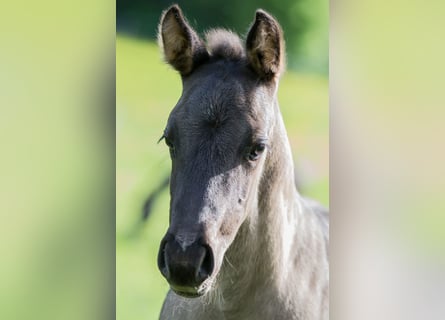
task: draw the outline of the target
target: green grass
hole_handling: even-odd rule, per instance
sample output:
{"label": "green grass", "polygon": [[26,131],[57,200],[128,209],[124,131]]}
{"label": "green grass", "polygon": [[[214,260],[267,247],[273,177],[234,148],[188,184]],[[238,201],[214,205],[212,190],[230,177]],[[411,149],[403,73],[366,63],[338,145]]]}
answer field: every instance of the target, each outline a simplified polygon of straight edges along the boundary
{"label": "green grass", "polygon": [[[117,131],[116,178],[117,205],[116,230],[116,283],[117,319],[124,320],[149,319],[157,319],[168,286],[156,268],[156,259],[159,243],[168,226],[168,195],[165,191],[156,203],[152,214],[145,225],[138,223],[145,198],[169,172],[170,162],[168,151],[164,144],[156,144],[163,131],[168,115],[180,96],[181,88],[180,78],[173,70],[162,62],[157,46],[153,43],[117,35],[116,47],[117,86],[116,91],[116,125]],[[321,76],[287,73],[282,80],[279,91],[280,104],[293,150],[297,171],[303,186],[303,193],[321,201],[325,206],[329,203],[328,180],[328,86],[327,79]]]}

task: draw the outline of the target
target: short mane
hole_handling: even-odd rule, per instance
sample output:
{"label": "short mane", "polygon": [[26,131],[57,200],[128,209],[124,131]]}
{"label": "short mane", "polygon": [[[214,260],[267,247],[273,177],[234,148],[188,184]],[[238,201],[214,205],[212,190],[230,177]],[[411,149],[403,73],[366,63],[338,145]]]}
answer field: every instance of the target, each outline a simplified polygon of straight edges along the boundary
{"label": "short mane", "polygon": [[216,28],[218,29],[213,29],[206,32],[205,37],[207,45],[207,48],[211,56],[218,58],[238,60],[245,58],[246,55],[244,46],[239,36],[231,31],[224,29]]}

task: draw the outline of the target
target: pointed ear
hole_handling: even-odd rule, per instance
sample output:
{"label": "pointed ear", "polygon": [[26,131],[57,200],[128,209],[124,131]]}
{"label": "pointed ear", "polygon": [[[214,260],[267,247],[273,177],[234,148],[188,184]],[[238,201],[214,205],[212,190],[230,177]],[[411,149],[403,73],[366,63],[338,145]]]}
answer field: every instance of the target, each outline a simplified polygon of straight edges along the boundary
{"label": "pointed ear", "polygon": [[165,60],[184,76],[192,72],[195,67],[209,56],[204,43],[186,21],[181,10],[178,5],[173,5],[163,13],[159,27],[158,39],[164,54]]}
{"label": "pointed ear", "polygon": [[285,52],[285,48],[283,37],[283,33],[279,24],[273,17],[263,10],[257,10],[256,13],[255,20],[248,34],[246,41],[246,46],[247,58],[251,67],[260,77],[269,80],[279,77],[284,68]]}

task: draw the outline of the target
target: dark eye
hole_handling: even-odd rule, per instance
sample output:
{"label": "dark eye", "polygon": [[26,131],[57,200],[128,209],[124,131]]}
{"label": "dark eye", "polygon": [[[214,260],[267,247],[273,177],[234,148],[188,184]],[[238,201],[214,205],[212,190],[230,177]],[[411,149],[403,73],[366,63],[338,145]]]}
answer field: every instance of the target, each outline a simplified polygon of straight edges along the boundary
{"label": "dark eye", "polygon": [[173,144],[169,138],[165,137],[164,136],[164,140],[166,144],[169,148],[173,148]]}
{"label": "dark eye", "polygon": [[254,161],[258,160],[260,156],[263,152],[265,150],[266,146],[264,143],[258,143],[254,145],[253,145],[249,152],[248,156],[248,160],[253,161]]}
{"label": "dark eye", "polygon": [[171,158],[174,158],[176,154],[176,150],[172,142],[170,141],[172,140],[165,139],[166,144],[169,148],[169,150]]}
{"label": "dark eye", "polygon": [[163,139],[168,147],[169,147],[170,154],[172,158],[175,156],[175,148],[173,143],[172,140],[165,135],[163,135],[159,141],[161,141]]}

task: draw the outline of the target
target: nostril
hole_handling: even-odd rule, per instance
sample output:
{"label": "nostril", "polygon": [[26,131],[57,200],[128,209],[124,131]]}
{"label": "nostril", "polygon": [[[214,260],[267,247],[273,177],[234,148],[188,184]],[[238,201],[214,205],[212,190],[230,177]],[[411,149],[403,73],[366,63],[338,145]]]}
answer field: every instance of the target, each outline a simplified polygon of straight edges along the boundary
{"label": "nostril", "polygon": [[160,249],[158,255],[158,267],[162,275],[167,279],[170,277],[169,271],[166,260],[167,260],[166,253],[166,248],[167,244],[164,240],[161,244]]}
{"label": "nostril", "polygon": [[214,262],[213,255],[211,248],[209,246],[205,246],[205,255],[199,268],[198,267],[197,279],[199,283],[203,282],[205,280],[212,274],[214,266]]}

